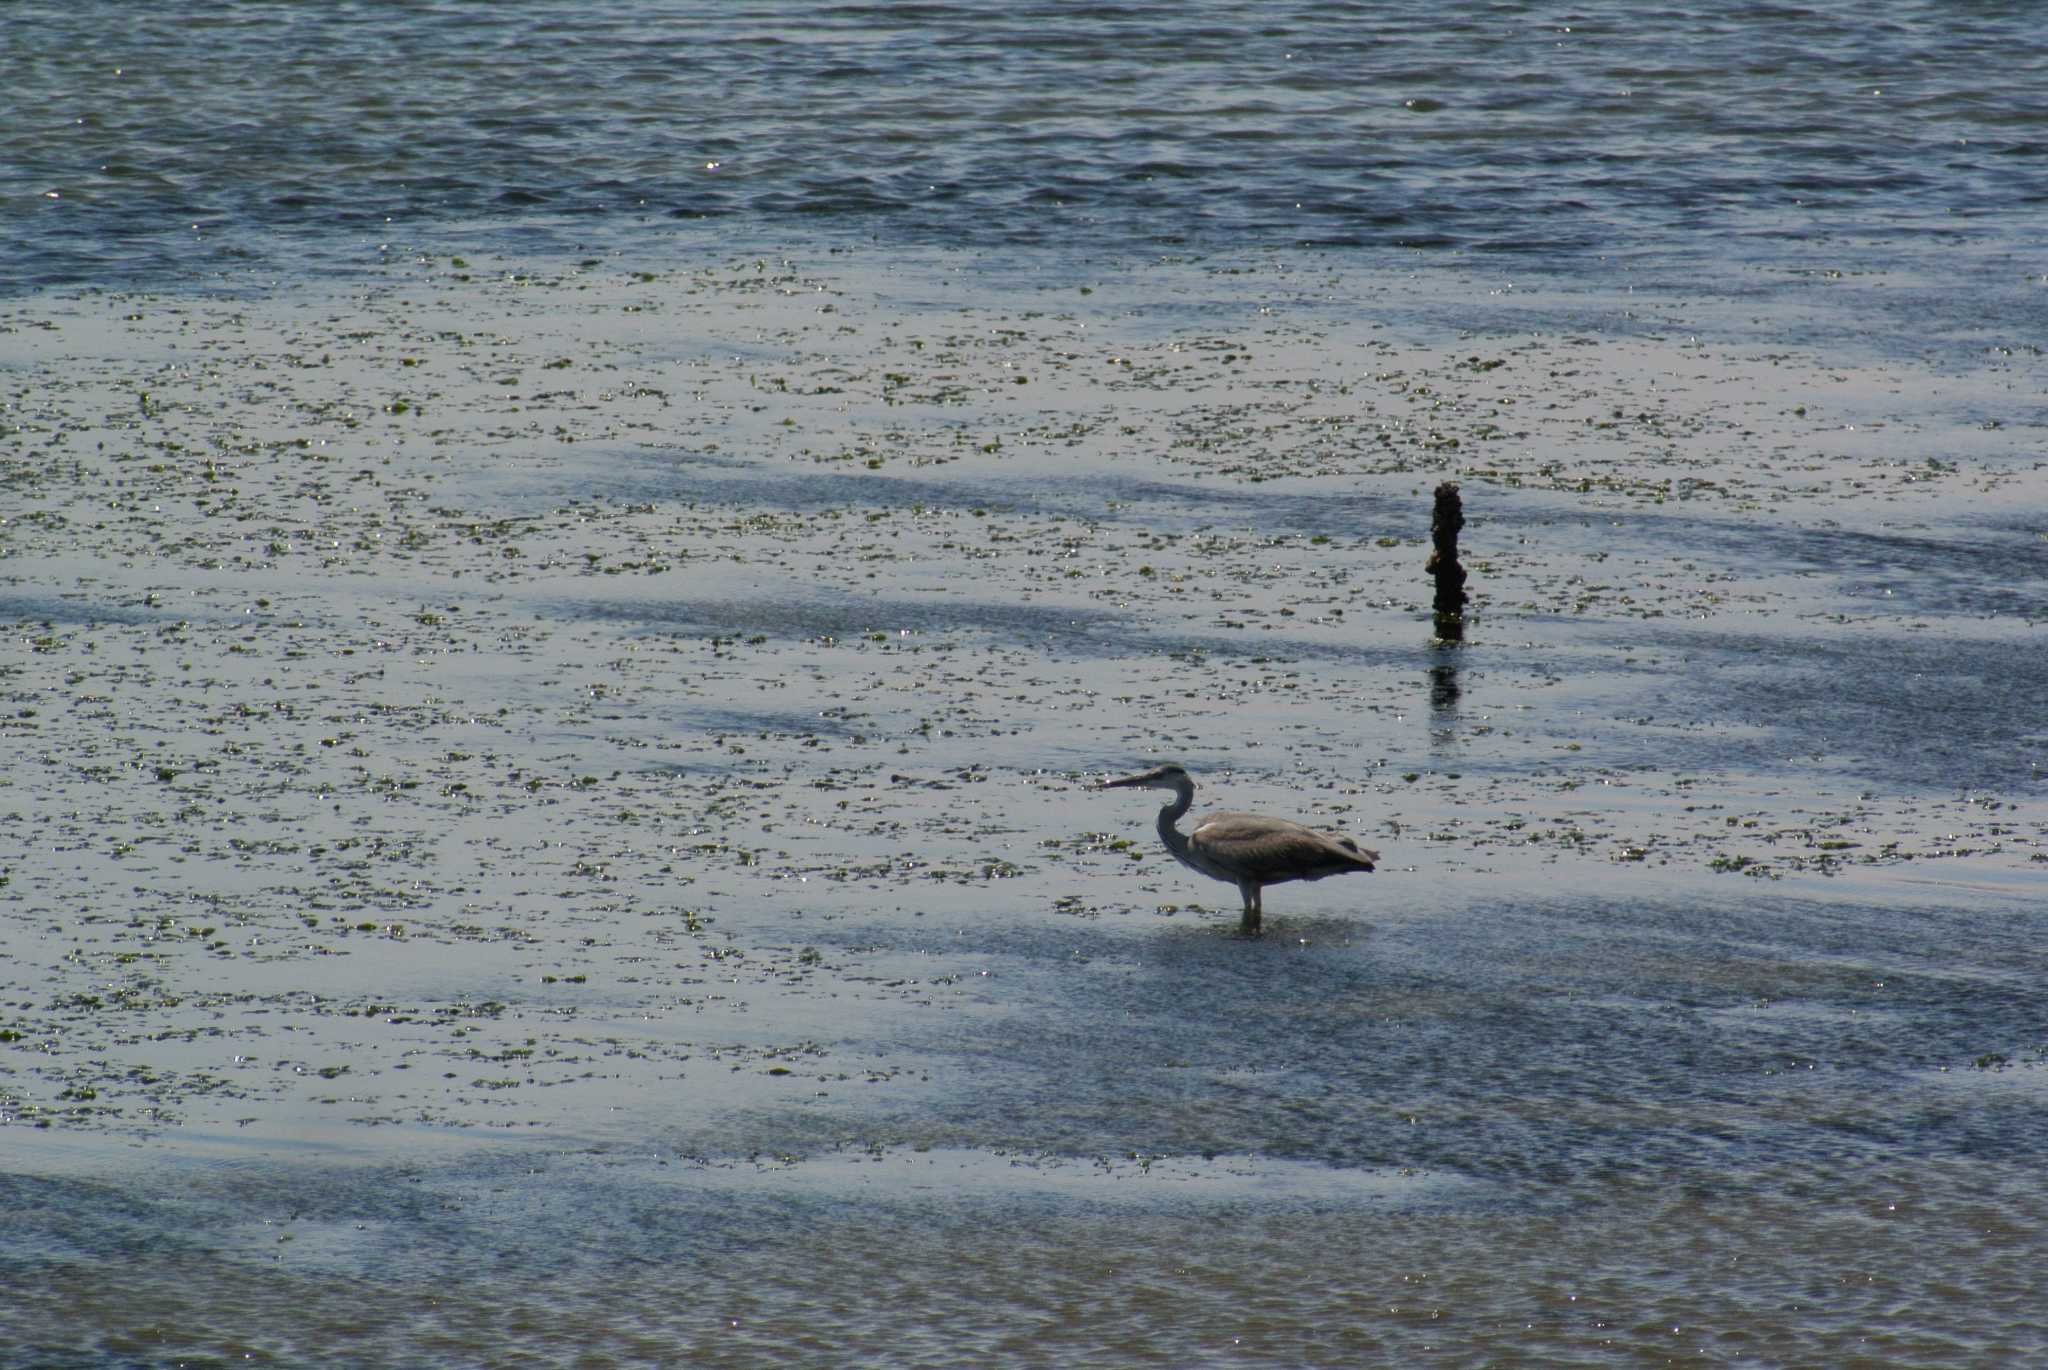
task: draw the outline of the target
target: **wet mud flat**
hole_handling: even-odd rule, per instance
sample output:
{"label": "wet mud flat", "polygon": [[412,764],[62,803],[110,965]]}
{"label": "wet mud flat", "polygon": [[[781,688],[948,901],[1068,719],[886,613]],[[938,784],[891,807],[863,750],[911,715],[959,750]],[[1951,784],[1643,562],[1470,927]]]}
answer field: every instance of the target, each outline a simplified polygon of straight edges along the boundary
{"label": "wet mud flat", "polygon": [[[1778,343],[1678,298],[1530,303],[1482,283],[1281,259],[1101,267],[822,252],[811,258],[529,264],[416,258],[339,286],[17,297],[0,310],[0,734],[0,1108],[17,1344],[54,1363],[437,1353],[513,1364],[869,1354],[934,1365],[997,1353],[1288,1363],[1365,1354],[1949,1363],[2041,1347],[2012,1259],[2037,1225],[2048,1017],[2041,1007],[2048,597],[2040,352],[2018,337],[1928,355]],[[1235,937],[1235,893],[1170,863],[1144,797],[1094,788],[1104,772],[1185,762],[1212,803],[1341,827],[1384,854],[1374,876],[1271,890],[1264,939]],[[1431,488],[1461,482],[1475,611],[1460,646],[1433,639],[1424,574]]]}

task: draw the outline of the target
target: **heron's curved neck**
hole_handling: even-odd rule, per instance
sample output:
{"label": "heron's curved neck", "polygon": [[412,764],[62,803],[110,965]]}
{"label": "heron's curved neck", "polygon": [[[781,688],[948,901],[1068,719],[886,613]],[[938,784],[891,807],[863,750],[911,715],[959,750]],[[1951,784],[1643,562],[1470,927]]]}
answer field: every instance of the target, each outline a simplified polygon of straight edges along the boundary
{"label": "heron's curved neck", "polygon": [[1158,816],[1158,829],[1162,839],[1169,848],[1177,853],[1185,848],[1188,839],[1175,827],[1179,820],[1188,812],[1193,802],[1194,788],[1191,781],[1182,778],[1174,787],[1174,798],[1162,807]]}

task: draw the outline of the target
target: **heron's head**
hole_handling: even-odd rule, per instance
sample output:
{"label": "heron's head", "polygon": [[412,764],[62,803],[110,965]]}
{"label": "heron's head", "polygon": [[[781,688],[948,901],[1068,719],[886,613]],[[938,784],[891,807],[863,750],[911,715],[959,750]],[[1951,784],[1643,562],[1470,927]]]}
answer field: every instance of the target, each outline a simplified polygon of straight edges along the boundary
{"label": "heron's head", "polygon": [[1178,763],[1168,763],[1150,770],[1103,782],[1106,788],[1130,787],[1135,788],[1178,789],[1184,786],[1192,787],[1193,782],[1187,771]]}

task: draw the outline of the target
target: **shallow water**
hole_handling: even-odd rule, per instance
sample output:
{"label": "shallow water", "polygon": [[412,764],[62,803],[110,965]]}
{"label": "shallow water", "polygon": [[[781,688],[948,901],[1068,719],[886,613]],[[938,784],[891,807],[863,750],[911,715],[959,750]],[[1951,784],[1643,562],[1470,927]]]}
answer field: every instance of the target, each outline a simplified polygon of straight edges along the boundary
{"label": "shallow water", "polygon": [[[753,292],[751,266],[666,299],[639,280],[572,267],[544,292],[456,272],[428,286],[495,354],[421,346],[404,284],[251,303],[86,295],[18,302],[3,363],[35,393],[11,439],[66,455],[16,466],[8,548],[13,742],[5,1004],[13,1343],[36,1364],[443,1358],[507,1363],[899,1359],[1593,1362],[1625,1358],[1942,1364],[2037,1354],[2043,1327],[2014,1279],[2038,1222],[2043,1052],[2038,618],[2043,574],[2026,437],[1955,426],[1924,368],[1862,370],[1928,447],[1920,460],[1777,459],[1811,420],[1786,403],[1718,437],[1718,384],[1661,401],[1683,456],[1587,430],[1658,344],[1597,341],[1573,403],[1546,409],[1545,365],[1472,369],[1466,343],[1406,344],[1336,401],[1272,398],[1265,372],[1227,370],[1084,304],[1045,325],[1010,282],[903,323],[850,266]],[[1143,803],[1092,778],[1162,754],[1185,758],[1217,800],[1351,829],[1385,857],[1370,879],[1274,889],[1264,940],[1237,937],[1230,895],[1166,861]],[[1462,648],[1432,642],[1419,577],[1429,486],[1462,477],[1479,609]],[[1373,326],[1271,322],[1272,367],[1354,351]],[[1159,266],[1159,293],[1234,299],[1227,273]],[[1811,407],[1829,372],[1785,353],[1767,368]],[[719,344],[748,332],[782,339],[775,376]],[[1065,336],[1094,328],[1121,365],[1073,368]],[[963,449],[900,415],[908,404],[987,435]],[[1741,352],[1691,352],[1694,373],[1758,380]],[[664,309],[662,342],[611,323],[639,299]],[[819,381],[823,345],[871,358],[863,371]],[[51,332],[98,343],[55,359],[21,342]],[[1196,384],[1215,439],[1177,438]],[[1025,408],[1001,379],[1019,368],[1044,379]],[[1329,410],[1382,416],[1333,442]],[[945,375],[971,399],[907,398]]]}
{"label": "shallow water", "polygon": [[[398,43],[381,9],[229,10],[216,22],[116,30],[31,4],[0,17],[33,109],[77,108],[99,175],[47,127],[0,129],[0,163],[64,194],[5,206],[18,275],[0,306],[0,728],[11,760],[0,780],[0,1360],[32,1365],[984,1363],[2015,1365],[2048,1356],[2031,1280],[2043,1213],[2043,625],[2048,619],[2033,198],[2036,112],[1985,69],[2039,64],[2024,14],[1902,6],[1867,24],[1825,8],[1560,19],[1504,4],[1470,22],[1334,8],[1270,33],[1227,6],[1005,12],[837,7],[797,29],[784,9],[424,8]],[[1383,853],[1375,875],[1270,890],[1264,939],[1237,936],[1235,894],[1166,858],[1147,801],[1096,780],[1173,756],[1213,802],[1344,828]],[[1431,489],[1461,482],[1475,610],[1460,647],[1433,638],[1424,574]],[[353,74],[398,46],[421,75],[402,96]],[[81,76],[113,63],[141,88],[111,102]]]}

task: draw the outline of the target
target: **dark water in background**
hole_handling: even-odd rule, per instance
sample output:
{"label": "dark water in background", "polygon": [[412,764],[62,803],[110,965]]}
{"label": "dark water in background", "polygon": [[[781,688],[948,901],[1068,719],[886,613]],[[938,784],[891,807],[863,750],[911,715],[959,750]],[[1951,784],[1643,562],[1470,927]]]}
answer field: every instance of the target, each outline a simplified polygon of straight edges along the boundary
{"label": "dark water in background", "polygon": [[1352,250],[1453,249],[1499,256],[1505,269],[1594,274],[1631,260],[1683,281],[1765,266],[1916,274],[2012,291],[2040,272],[2038,219],[2048,205],[2048,54],[2037,10],[2024,4],[1848,3],[1693,6],[1390,3],[876,4],[555,3],[174,7],[102,8],[29,1],[0,9],[0,45],[9,85],[0,132],[0,256],[11,284],[203,278],[219,271],[342,268],[394,250],[635,250],[680,231],[714,242],[842,235],[946,245],[1130,252],[1322,245]]}

